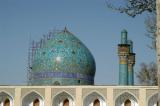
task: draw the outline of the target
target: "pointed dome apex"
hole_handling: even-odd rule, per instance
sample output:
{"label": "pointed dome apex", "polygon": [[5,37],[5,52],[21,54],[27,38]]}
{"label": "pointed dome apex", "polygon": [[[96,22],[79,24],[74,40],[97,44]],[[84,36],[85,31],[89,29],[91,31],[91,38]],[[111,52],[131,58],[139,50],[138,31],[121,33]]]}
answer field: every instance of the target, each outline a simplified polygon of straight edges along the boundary
{"label": "pointed dome apex", "polygon": [[66,25],[63,31],[65,33],[69,33],[67,34],[73,35],[67,28]]}
{"label": "pointed dome apex", "polygon": [[68,31],[66,26],[65,25],[64,32],[67,32]]}

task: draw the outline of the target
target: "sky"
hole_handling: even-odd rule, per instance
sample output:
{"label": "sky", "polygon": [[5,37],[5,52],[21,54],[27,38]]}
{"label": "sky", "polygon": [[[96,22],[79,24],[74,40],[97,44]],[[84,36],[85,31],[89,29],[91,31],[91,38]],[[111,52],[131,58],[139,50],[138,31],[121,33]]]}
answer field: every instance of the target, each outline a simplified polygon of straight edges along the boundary
{"label": "sky", "polygon": [[[138,72],[140,68],[140,63],[144,62],[148,63],[156,60],[155,57],[155,52],[147,47],[151,42],[150,39],[145,36],[146,31],[145,29],[144,20],[147,14],[142,14],[137,16],[136,18],[132,18],[124,14],[119,13],[107,8],[105,0],[0,0],[0,85],[25,85],[27,82],[27,63],[29,43],[30,37],[32,40],[39,41],[43,36],[43,35],[55,29],[59,30],[63,30],[65,26],[77,37],[87,46],[92,53],[96,62],[96,66],[95,85],[118,85],[118,74],[119,68],[117,50],[117,44],[120,43],[120,36],[121,30],[126,29],[128,32],[128,38],[132,40],[134,44],[134,51],[136,54],[136,63],[134,68],[135,72]],[[136,84],[138,84],[137,78],[135,80]]]}

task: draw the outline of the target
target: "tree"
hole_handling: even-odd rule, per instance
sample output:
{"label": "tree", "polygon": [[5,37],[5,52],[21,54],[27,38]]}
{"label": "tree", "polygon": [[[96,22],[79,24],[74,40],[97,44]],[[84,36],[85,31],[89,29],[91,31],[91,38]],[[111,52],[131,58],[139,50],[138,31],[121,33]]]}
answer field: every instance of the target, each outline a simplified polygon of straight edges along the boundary
{"label": "tree", "polygon": [[158,83],[158,78],[156,77],[157,75],[157,67],[155,63],[153,62],[149,63],[151,64],[141,63],[141,67],[138,73],[136,73],[136,77],[137,77],[141,85],[143,85],[148,86],[149,84],[149,86],[153,85],[151,86],[159,84]]}
{"label": "tree", "polygon": [[149,48],[155,50],[156,50],[156,34],[157,36],[156,31],[157,28],[156,23],[156,14],[154,13],[150,13],[145,19],[146,33],[145,35],[149,38],[150,38],[152,42],[151,45],[148,45]]}
{"label": "tree", "polygon": [[121,13],[124,13],[134,18],[136,16],[143,13],[143,12],[147,12],[149,13],[147,18],[145,19],[146,31],[146,36],[150,38],[152,41],[151,45],[147,46],[150,48],[155,50],[156,48],[156,28],[157,30],[156,23],[156,0],[121,0],[124,1],[119,4],[123,4],[118,6],[113,5],[113,3],[109,1],[112,1],[110,0],[106,0],[107,7],[117,11]]}
{"label": "tree", "polygon": [[[118,6],[118,7],[113,5],[113,3],[109,2],[109,0],[107,0],[106,1],[106,3],[109,8],[119,11],[120,13],[124,13],[132,17],[134,17],[139,14],[144,13],[142,12],[156,13],[156,0],[123,0],[124,3],[121,3],[126,5]],[[110,0],[110,1],[114,1],[112,0]]]}

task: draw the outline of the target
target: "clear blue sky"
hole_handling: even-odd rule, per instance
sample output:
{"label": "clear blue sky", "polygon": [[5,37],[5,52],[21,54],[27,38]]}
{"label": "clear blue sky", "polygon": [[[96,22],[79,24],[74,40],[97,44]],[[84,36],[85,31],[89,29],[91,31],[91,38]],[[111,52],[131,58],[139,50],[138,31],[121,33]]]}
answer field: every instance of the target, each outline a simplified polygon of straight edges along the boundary
{"label": "clear blue sky", "polygon": [[132,39],[134,43],[134,51],[136,54],[136,60],[135,71],[139,71],[140,63],[143,62],[148,62],[155,61],[155,53],[145,45],[150,44],[150,39],[144,36],[145,32],[145,27],[144,22],[145,14],[140,15],[135,18],[128,17],[127,15],[118,13],[111,10],[106,7],[105,0],[0,0],[0,84],[5,84],[13,85],[26,84],[28,47],[29,47],[29,36],[31,36],[31,39],[39,41],[39,39],[43,37],[43,35],[54,29],[63,29],[66,25],[69,30],[79,38],[90,50],[94,56],[96,63],[97,70],[96,68],[95,84],[102,85],[102,84],[109,85],[114,85],[118,84],[118,66],[117,45],[120,40],[120,33],[123,28],[127,29],[129,34],[129,39]]}

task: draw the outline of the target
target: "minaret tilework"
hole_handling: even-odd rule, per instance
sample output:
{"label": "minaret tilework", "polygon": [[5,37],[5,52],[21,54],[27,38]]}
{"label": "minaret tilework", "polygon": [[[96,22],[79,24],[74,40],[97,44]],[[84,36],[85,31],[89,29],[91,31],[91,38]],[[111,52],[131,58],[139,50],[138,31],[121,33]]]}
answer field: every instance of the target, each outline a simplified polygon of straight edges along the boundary
{"label": "minaret tilework", "polygon": [[128,85],[134,85],[134,68],[133,67],[135,63],[135,53],[133,53],[133,42],[130,40],[128,40],[128,44],[130,45],[130,52],[128,58]]}
{"label": "minaret tilework", "polygon": [[121,33],[121,44],[118,45],[118,49],[119,61],[119,84],[122,85],[127,85],[128,83],[128,61],[129,49],[129,45],[127,43],[127,31],[125,30],[124,29]]}
{"label": "minaret tilework", "polygon": [[133,52],[133,45],[132,41],[128,40],[127,37],[127,32],[126,30],[122,30],[121,35],[121,44],[118,44],[118,48],[119,64],[119,85],[133,85],[134,83],[134,75],[133,68],[135,61],[135,54]]}

